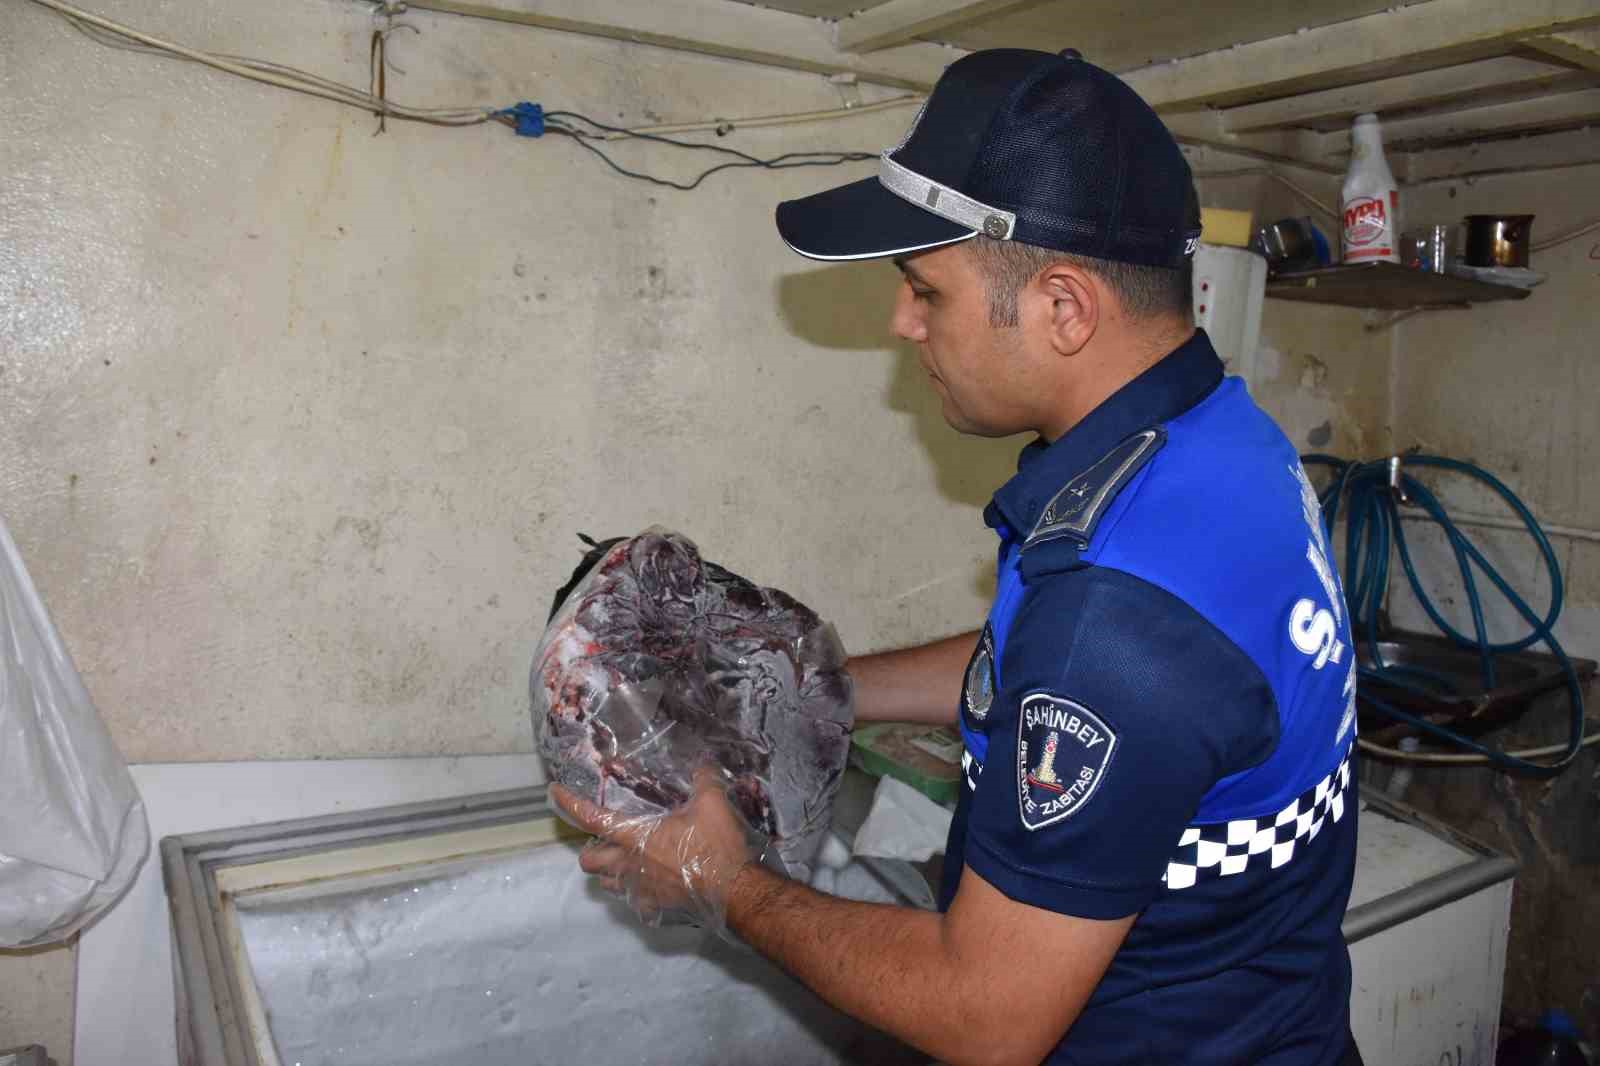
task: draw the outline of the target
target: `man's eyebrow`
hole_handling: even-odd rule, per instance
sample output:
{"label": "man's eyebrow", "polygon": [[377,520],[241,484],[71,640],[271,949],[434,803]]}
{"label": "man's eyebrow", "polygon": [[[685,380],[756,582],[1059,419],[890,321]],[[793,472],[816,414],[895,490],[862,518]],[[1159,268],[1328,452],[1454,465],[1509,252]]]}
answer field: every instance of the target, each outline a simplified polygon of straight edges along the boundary
{"label": "man's eyebrow", "polygon": [[912,267],[905,257],[898,256],[893,258],[892,262],[903,274],[927,288],[933,287],[921,274]]}

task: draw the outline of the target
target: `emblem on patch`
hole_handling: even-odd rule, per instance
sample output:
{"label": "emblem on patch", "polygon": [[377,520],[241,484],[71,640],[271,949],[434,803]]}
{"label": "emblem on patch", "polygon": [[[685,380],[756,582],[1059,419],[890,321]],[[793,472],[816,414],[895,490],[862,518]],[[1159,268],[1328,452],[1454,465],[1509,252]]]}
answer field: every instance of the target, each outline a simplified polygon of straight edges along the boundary
{"label": "emblem on patch", "polygon": [[1108,768],[1117,743],[1116,735],[1093,712],[1073,700],[1037,693],[1022,700],[1017,748],[1019,805],[1022,823],[1028,830],[1036,830],[1068,818],[1082,808],[1096,792]]}
{"label": "emblem on patch", "polygon": [[966,670],[963,698],[966,711],[977,723],[985,721],[992,705],[995,693],[994,655],[991,631],[986,627]]}

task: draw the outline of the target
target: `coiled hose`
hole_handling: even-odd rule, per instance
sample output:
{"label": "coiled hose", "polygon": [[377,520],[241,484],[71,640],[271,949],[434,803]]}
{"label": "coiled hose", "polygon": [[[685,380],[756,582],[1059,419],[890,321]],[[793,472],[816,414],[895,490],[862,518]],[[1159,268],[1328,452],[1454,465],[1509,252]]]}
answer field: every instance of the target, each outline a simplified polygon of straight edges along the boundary
{"label": "coiled hose", "polygon": [[[1563,607],[1563,579],[1556,553],[1533,514],[1501,481],[1475,464],[1421,453],[1361,463],[1317,453],[1301,456],[1304,465],[1330,467],[1333,475],[1319,497],[1329,530],[1334,530],[1345,499],[1346,541],[1346,597],[1356,638],[1367,642],[1369,664],[1358,668],[1358,694],[1362,703],[1437,740],[1467,749],[1471,754],[1402,756],[1417,761],[1451,764],[1488,764],[1521,775],[1549,778],[1562,772],[1587,744],[1600,740],[1600,735],[1586,738],[1582,687],[1576,670],[1552,631]],[[1441,632],[1456,644],[1477,651],[1484,690],[1496,686],[1496,655],[1517,652],[1543,642],[1560,665],[1570,701],[1570,732],[1565,744],[1522,752],[1506,752],[1487,747],[1472,738],[1394,706],[1371,694],[1372,681],[1434,698],[1455,688],[1450,680],[1431,671],[1385,662],[1380,646],[1379,613],[1389,586],[1391,559],[1396,553],[1418,603]],[[1440,469],[1471,477],[1493,490],[1523,523],[1543,558],[1552,589],[1550,604],[1542,617],[1520,596],[1448,516],[1431,489],[1405,471],[1406,467]],[[1421,585],[1398,511],[1401,500],[1417,505],[1442,529],[1454,556],[1471,616],[1472,633],[1463,633],[1444,618]],[[1489,579],[1529,626],[1528,633],[1516,639],[1496,642],[1488,637],[1475,569]],[[1393,757],[1403,754],[1362,741],[1363,748]],[[1535,762],[1532,757],[1556,754],[1554,762]]]}

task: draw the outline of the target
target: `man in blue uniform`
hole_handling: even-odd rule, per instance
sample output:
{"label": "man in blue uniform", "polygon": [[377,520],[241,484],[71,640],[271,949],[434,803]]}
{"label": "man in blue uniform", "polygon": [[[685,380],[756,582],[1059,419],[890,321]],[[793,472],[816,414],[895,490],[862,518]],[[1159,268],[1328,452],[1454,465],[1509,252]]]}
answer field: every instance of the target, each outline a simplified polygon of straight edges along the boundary
{"label": "man in blue uniform", "polygon": [[1152,111],[1123,83],[1071,53],[978,52],[950,66],[902,144],[883,155],[879,176],[778,207],[778,230],[796,251],[823,260],[893,257],[903,276],[892,327],[916,346],[950,425],[965,434],[1036,434],[983,516],[999,537],[997,596],[982,632],[852,662],[860,718],[960,722],[966,776],[947,847],[940,914],[827,898],[753,863],[736,819],[713,787],[645,834],[557,790],[558,802],[610,843],[586,853],[583,864],[612,887],[728,922],[737,933],[839,1007],[950,1063],[1239,1064],[1322,1066],[1360,1061],[1348,1036],[1349,960],[1340,932],[1355,860],[1354,659],[1344,605],[1315,496],[1289,443],[1190,323],[1188,266],[1200,228],[1192,178],[1179,149]]}

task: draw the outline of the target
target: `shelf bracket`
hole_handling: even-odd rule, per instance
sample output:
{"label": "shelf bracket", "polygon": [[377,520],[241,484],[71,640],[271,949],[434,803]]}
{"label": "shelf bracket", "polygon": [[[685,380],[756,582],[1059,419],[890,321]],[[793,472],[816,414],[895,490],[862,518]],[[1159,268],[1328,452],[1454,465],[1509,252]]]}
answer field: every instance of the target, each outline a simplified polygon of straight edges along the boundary
{"label": "shelf bracket", "polygon": [[1363,324],[1363,330],[1368,333],[1377,333],[1386,331],[1404,321],[1421,314],[1433,311],[1456,310],[1467,310],[1471,308],[1470,303],[1451,303],[1413,308],[1393,313],[1376,322],[1367,322]]}

